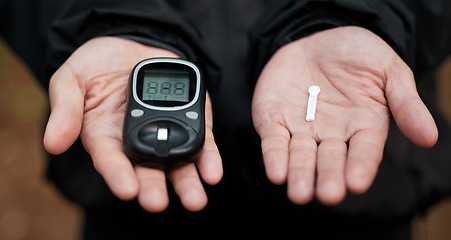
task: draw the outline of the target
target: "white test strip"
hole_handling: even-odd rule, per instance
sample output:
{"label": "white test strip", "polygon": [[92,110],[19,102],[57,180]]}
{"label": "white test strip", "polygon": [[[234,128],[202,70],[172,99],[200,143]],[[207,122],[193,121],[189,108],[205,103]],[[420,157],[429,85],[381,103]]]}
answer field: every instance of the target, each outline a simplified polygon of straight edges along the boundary
{"label": "white test strip", "polygon": [[315,120],[316,107],[317,103],[317,99],[320,92],[320,87],[318,86],[312,86],[308,88],[309,94],[307,110],[306,121],[310,122],[311,121]]}
{"label": "white test strip", "polygon": [[160,141],[167,141],[168,139],[168,129],[166,128],[158,128],[157,133],[157,140]]}

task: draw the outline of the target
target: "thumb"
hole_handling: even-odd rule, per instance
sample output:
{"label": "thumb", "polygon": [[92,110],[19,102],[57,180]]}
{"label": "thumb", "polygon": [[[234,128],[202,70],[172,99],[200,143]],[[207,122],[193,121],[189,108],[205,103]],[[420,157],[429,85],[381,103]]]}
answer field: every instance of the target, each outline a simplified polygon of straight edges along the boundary
{"label": "thumb", "polygon": [[44,146],[50,154],[60,154],[64,152],[73,144],[80,134],[82,124],[84,108],[84,95],[81,90],[75,75],[67,66],[63,65],[51,78],[49,86],[49,94],[51,109],[51,113],[46,128],[44,136]]}
{"label": "thumb", "polygon": [[413,74],[409,67],[401,60],[396,64],[392,65],[392,70],[388,76],[386,94],[390,110],[397,125],[400,130],[411,142],[420,147],[428,148],[433,146],[437,142],[438,136],[438,132],[437,127],[433,118],[429,111],[420,98],[417,91]]}

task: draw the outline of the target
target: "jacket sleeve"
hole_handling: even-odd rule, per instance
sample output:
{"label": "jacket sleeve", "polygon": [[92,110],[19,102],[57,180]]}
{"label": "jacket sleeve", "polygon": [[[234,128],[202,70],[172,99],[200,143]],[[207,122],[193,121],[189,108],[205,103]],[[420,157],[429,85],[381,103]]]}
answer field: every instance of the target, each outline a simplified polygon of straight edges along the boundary
{"label": "jacket sleeve", "polygon": [[8,45],[28,66],[39,80],[47,78],[47,74],[45,70],[45,58],[47,46],[47,34],[50,28],[51,23],[66,5],[66,1],[56,0],[0,0],[0,34],[3,39]]}
{"label": "jacket sleeve", "polygon": [[343,26],[360,26],[372,31],[386,41],[414,71],[424,71],[437,66],[450,52],[451,32],[449,25],[451,21],[451,15],[446,13],[451,7],[451,1],[443,0],[431,1],[425,0],[421,1],[409,0],[362,0],[358,1],[346,0],[282,0],[274,2],[252,31],[251,38],[254,44],[253,53],[256,59],[260,59],[255,69],[260,72],[264,65],[278,48],[288,43],[318,31]]}
{"label": "jacket sleeve", "polygon": [[74,0],[61,17],[55,20],[49,36],[48,69],[49,76],[54,73],[74,51],[85,42],[93,38],[103,36],[115,36],[134,40],[144,44],[167,49],[178,54],[183,58],[187,59],[199,64],[204,73],[208,73],[207,88],[211,91],[218,75],[218,68],[202,50],[203,40],[196,28],[179,12],[166,1],[160,0]]}
{"label": "jacket sleeve", "polygon": [[434,69],[444,61],[451,52],[451,1],[445,0],[428,1],[428,0],[419,1],[409,0],[411,1],[404,0],[409,3],[410,8],[414,10],[416,15],[414,29],[415,37],[415,65],[419,72],[426,72]]}

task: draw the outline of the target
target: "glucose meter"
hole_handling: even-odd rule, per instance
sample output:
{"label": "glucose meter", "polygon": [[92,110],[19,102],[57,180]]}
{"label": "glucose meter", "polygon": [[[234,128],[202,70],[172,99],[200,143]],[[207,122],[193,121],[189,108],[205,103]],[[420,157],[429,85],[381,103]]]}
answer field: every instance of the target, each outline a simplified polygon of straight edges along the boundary
{"label": "glucose meter", "polygon": [[171,58],[153,58],[142,61],[136,65],[130,76],[126,110],[123,128],[123,141],[125,153],[133,163],[155,168],[165,169],[182,165],[194,161],[202,149],[205,139],[205,98],[206,92],[199,68],[194,64],[186,60]]}

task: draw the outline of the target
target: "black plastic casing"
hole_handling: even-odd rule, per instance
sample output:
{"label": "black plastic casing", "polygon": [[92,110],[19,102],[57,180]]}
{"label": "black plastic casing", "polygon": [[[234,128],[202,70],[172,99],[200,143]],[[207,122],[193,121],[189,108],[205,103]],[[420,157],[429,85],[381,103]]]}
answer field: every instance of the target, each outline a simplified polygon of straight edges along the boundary
{"label": "black plastic casing", "polygon": [[[190,62],[185,60],[172,58],[153,58],[142,61],[135,66],[130,76],[126,110],[123,127],[123,142],[125,153],[133,163],[153,168],[166,169],[181,166],[194,161],[199,155],[203,147],[205,140],[205,103],[206,91],[200,71],[197,66]],[[139,77],[142,77],[142,71],[150,65],[157,66],[156,64],[162,64],[166,67],[171,66],[175,67],[179,66],[192,69],[190,76],[190,83],[195,79],[196,83],[190,85],[195,87],[195,91],[190,96],[190,101],[186,103],[178,103],[174,104],[161,102],[154,102],[162,106],[156,106],[148,101],[144,101],[139,96],[141,89],[138,89]],[[161,141],[157,140],[157,132],[159,128],[164,128],[168,129],[168,137],[167,141]],[[134,110],[142,111],[142,116],[131,116]],[[187,113],[197,113],[198,117],[195,119],[187,116]]]}

